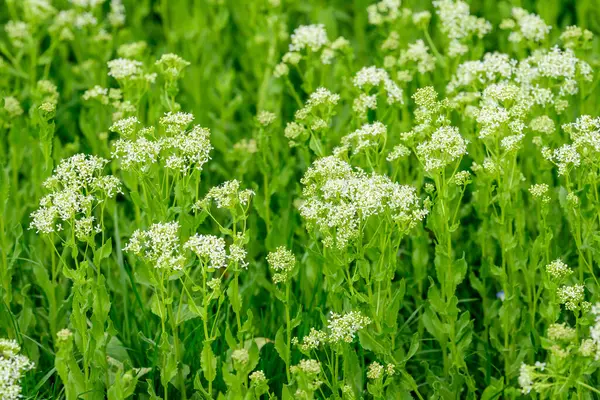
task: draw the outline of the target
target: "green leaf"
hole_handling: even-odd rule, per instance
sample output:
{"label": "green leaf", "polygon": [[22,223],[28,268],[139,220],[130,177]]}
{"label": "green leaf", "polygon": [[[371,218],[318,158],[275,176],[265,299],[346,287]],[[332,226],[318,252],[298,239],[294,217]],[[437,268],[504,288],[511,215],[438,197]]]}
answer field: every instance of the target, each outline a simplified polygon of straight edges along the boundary
{"label": "green leaf", "polygon": [[345,347],[343,355],[343,364],[344,378],[345,382],[351,385],[353,391],[356,396],[362,392],[363,384],[363,371],[356,353],[355,350],[349,347]]}
{"label": "green leaf", "polygon": [[216,377],[216,370],[217,362],[209,342],[205,342],[201,354],[201,366],[205,379],[210,382],[214,381]]}
{"label": "green leaf", "polygon": [[290,351],[285,340],[284,335],[285,329],[283,325],[278,328],[275,340],[275,348],[277,352],[282,359],[286,364],[289,369]]}

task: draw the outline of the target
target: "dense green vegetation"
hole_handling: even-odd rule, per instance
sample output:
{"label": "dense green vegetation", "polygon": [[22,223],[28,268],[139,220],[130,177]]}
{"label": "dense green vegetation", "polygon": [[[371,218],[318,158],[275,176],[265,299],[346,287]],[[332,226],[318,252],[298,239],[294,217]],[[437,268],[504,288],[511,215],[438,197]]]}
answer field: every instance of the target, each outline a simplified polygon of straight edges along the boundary
{"label": "dense green vegetation", "polygon": [[338,399],[600,399],[600,250],[600,95],[600,10],[597,1],[442,0],[322,1],[280,0],[0,0],[0,398],[5,399]]}

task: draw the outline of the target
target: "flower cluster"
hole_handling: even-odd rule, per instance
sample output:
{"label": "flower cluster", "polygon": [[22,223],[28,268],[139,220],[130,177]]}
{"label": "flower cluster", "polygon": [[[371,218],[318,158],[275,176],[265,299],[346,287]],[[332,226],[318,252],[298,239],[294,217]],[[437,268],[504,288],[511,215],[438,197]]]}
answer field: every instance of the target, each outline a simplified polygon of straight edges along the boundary
{"label": "flower cluster", "polygon": [[136,230],[125,247],[124,251],[133,253],[141,258],[147,263],[160,270],[173,271],[182,270],[185,262],[185,258],[181,253],[181,248],[179,236],[179,229],[180,227],[178,222],[152,224],[148,230]]}
{"label": "flower cluster", "polygon": [[390,77],[388,73],[384,69],[373,66],[368,67],[364,67],[357,72],[353,80],[353,83],[355,87],[362,90],[367,94],[369,94],[373,88],[380,89],[387,95],[387,103],[391,105],[396,103],[403,104],[403,91]]}
{"label": "flower cluster", "polygon": [[282,61],[274,67],[274,77],[280,77],[287,76],[289,72],[290,66],[298,67],[302,59],[312,60],[316,54],[321,64],[326,65],[331,64],[338,53],[346,51],[349,47],[349,42],[343,37],[339,37],[331,43],[328,37],[327,32],[323,24],[316,24],[314,25],[302,25],[295,29],[290,38],[289,51],[282,56]]}
{"label": "flower cluster", "polygon": [[159,161],[166,168],[187,175],[194,170],[201,171],[205,163],[209,160],[212,147],[210,140],[210,130],[197,125],[189,130],[184,130],[193,120],[192,114],[179,113],[167,113],[160,121],[166,132],[174,134],[154,140],[155,132],[153,127],[137,130],[139,122],[135,116],[119,120],[112,125],[110,129],[118,133],[123,137],[114,142],[112,156],[120,161],[122,168],[126,170],[135,169],[142,171],[147,171],[151,165]]}
{"label": "flower cluster", "polygon": [[295,29],[291,36],[291,42],[289,46],[289,51],[301,51],[307,49],[313,52],[319,51],[322,47],[326,46],[329,42],[324,25],[320,24],[318,25],[302,25]]}
{"label": "flower cluster", "polygon": [[122,84],[126,84],[130,82],[135,82],[137,81],[147,83],[153,83],[156,78],[156,74],[152,73],[145,73],[142,62],[124,58],[118,58],[108,62],[108,66],[109,70],[108,75],[112,77]]}
{"label": "flower cluster", "polygon": [[367,371],[367,378],[373,380],[377,380],[383,378],[384,374],[385,374],[385,370],[384,366],[376,361],[375,361],[370,364],[369,365]]}
{"label": "flower cluster", "polygon": [[576,119],[576,121],[572,123],[563,124],[562,127],[565,132],[569,134],[574,146],[578,148],[583,153],[589,151],[595,153],[600,152],[600,117],[594,117],[587,115],[582,115]]}
{"label": "flower cluster", "polygon": [[323,236],[323,244],[327,247],[345,248],[350,241],[359,238],[360,227],[369,217],[388,213],[394,221],[406,229],[412,228],[423,219],[427,212],[419,206],[419,200],[414,188],[393,183],[387,176],[374,174],[369,175],[360,169],[354,169],[347,163],[333,156],[316,160],[301,180],[304,185],[303,194],[304,200],[300,207],[300,214],[305,220],[309,229],[317,229]]}
{"label": "flower cluster", "polygon": [[319,330],[312,328],[308,335],[304,336],[300,343],[296,338],[293,342],[297,343],[302,351],[307,353],[323,345],[330,344],[351,343],[354,339],[357,332],[361,330],[371,323],[371,319],[357,311],[352,311],[344,314],[330,313],[328,324],[327,331]]}
{"label": "flower cluster", "polygon": [[435,68],[435,59],[429,52],[429,47],[425,45],[424,40],[418,40],[408,45],[407,49],[401,51],[398,61],[398,65],[405,67],[412,65],[414,65],[420,74],[424,74],[433,71]]}
{"label": "flower cluster", "polygon": [[342,138],[341,142],[342,146],[334,151],[337,155],[343,151],[351,150],[353,155],[358,154],[366,150],[376,148],[385,140],[387,133],[387,127],[382,123],[377,121],[371,124],[365,124],[358,129]]}
{"label": "flower cluster", "polygon": [[519,372],[518,382],[521,387],[522,394],[529,394],[532,390],[536,391],[540,387],[542,375],[540,372],[543,372],[545,368],[545,364],[537,362],[535,365],[528,365],[522,362]]}
{"label": "flower cluster", "polygon": [[19,354],[21,349],[16,341],[2,338],[0,341],[0,398],[4,400],[17,400],[22,398],[20,382],[25,373],[33,369],[35,365],[24,355]]}
{"label": "flower cluster", "polygon": [[312,393],[319,389],[323,382],[320,378],[321,372],[321,364],[319,361],[312,359],[302,359],[298,364],[290,367],[290,372],[295,376],[298,383],[298,388],[294,394],[294,398],[301,399],[306,399],[313,398]]}
{"label": "flower cluster", "polygon": [[569,268],[564,262],[559,259],[553,261],[546,266],[546,271],[553,279],[557,280],[561,280],[573,273],[572,269]]}
{"label": "flower cluster", "polygon": [[577,167],[581,164],[581,157],[575,146],[566,144],[559,148],[552,150],[546,147],[542,149],[542,155],[549,161],[555,164],[558,168],[558,175],[566,175],[572,168]]}
{"label": "flower cluster", "polygon": [[519,43],[523,41],[538,43],[546,39],[552,27],[546,24],[538,15],[528,12],[522,8],[516,7],[512,9],[512,15],[513,19],[504,20],[501,25],[501,29],[508,29],[512,30],[509,36],[508,40],[515,43]]}
{"label": "flower cluster", "polygon": [[340,99],[340,95],[333,93],[324,87],[320,87],[310,94],[304,106],[295,112],[295,121],[289,122],[284,131],[285,137],[289,139],[290,146],[295,146],[307,140],[310,132],[319,132],[324,130],[329,127],[331,118],[334,114],[334,109]]}
{"label": "flower cluster", "polygon": [[588,48],[590,43],[593,38],[593,33],[586,29],[582,29],[577,26],[567,26],[561,35],[560,38],[563,43],[565,48],[577,49],[584,48]]}
{"label": "flower cluster", "polygon": [[224,239],[213,235],[205,235],[195,234],[194,236],[190,237],[183,247],[191,251],[205,264],[207,268],[214,269],[218,269],[227,267],[227,260],[226,243]]}
{"label": "flower cluster", "polygon": [[179,56],[171,53],[167,53],[162,55],[160,59],[155,62],[155,64],[159,69],[162,75],[171,80],[177,79],[185,68],[191,64]]}
{"label": "flower cluster", "polygon": [[490,32],[492,28],[491,24],[483,18],[478,18],[470,14],[470,10],[468,4],[460,0],[435,0],[433,4],[441,21],[441,31],[447,36],[450,41],[448,48],[448,56],[455,57],[464,54],[468,51],[468,47],[463,41],[474,36],[481,38]]}
{"label": "flower cluster", "polygon": [[596,303],[592,308],[592,312],[595,318],[594,322],[595,322],[593,326],[591,326],[590,331],[590,338],[591,342],[595,348],[595,360],[600,360],[600,303]]}
{"label": "flower cluster", "polygon": [[566,309],[572,311],[587,311],[591,306],[588,302],[584,301],[584,286],[580,284],[576,284],[571,286],[564,286],[560,287],[557,291],[557,296],[560,304],[564,304]]}
{"label": "flower cluster", "polygon": [[240,189],[241,185],[238,180],[231,180],[223,183],[219,186],[211,188],[204,199],[198,201],[193,207],[197,209],[207,209],[214,202],[218,208],[235,209],[238,205],[244,208],[248,207],[251,199],[254,194],[254,191],[247,189]]}
{"label": "flower cluster", "polygon": [[400,10],[401,0],[382,0],[375,4],[373,4],[367,7],[368,19],[370,24],[375,25],[380,25],[386,22],[392,22],[396,20],[400,15]]}
{"label": "flower cluster", "polygon": [[290,273],[293,271],[296,261],[294,254],[289,250],[282,246],[277,248],[274,252],[270,252],[267,256],[267,261],[270,267],[273,271],[273,283],[284,283],[288,281]]}
{"label": "flower cluster", "polygon": [[90,217],[95,206],[99,204],[121,192],[121,183],[115,176],[101,174],[108,161],[99,157],[82,154],[78,154],[61,161],[54,171],[53,175],[44,182],[44,187],[51,192],[40,200],[40,207],[31,214],[32,221],[29,229],[34,229],[39,233],[49,234],[63,229],[63,222],[73,227],[78,219]]}
{"label": "flower cluster", "polygon": [[329,334],[328,340],[332,343],[340,343],[344,342],[349,343],[353,341],[357,332],[371,323],[370,319],[359,312],[355,311],[352,311],[344,314],[331,313],[328,324]]}
{"label": "flower cluster", "polygon": [[419,144],[416,149],[416,153],[423,163],[426,171],[431,172],[443,169],[460,158],[467,153],[467,142],[459,133],[458,128],[450,126],[442,126],[433,133],[430,139]]}

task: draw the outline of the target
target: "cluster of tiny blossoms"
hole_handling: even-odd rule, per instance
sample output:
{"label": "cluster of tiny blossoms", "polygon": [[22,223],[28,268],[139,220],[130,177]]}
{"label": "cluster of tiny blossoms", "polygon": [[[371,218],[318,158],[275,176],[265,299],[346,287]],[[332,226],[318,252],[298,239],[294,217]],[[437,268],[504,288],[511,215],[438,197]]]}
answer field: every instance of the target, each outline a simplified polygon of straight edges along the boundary
{"label": "cluster of tiny blossoms", "polygon": [[227,260],[226,243],[224,239],[213,235],[205,235],[195,234],[194,236],[190,237],[183,247],[190,250],[205,264],[207,268],[216,269],[225,268],[227,265]]}
{"label": "cluster of tiny blossoms", "polygon": [[145,171],[153,164],[158,162],[166,168],[186,175],[195,169],[200,171],[209,159],[212,148],[210,141],[210,130],[197,125],[187,131],[186,127],[193,121],[193,115],[179,112],[175,113],[168,112],[159,121],[165,132],[173,136],[163,136],[154,140],[155,132],[154,127],[137,130],[140,121],[135,117],[128,117],[115,122],[110,129],[120,134],[122,137],[114,142],[112,156],[120,161],[122,168],[126,170],[133,169]]}
{"label": "cluster of tiny blossoms", "polygon": [[331,43],[328,37],[327,32],[323,24],[317,24],[313,25],[301,25],[295,29],[290,38],[289,51],[282,56],[282,61],[274,67],[274,77],[283,77],[289,75],[290,66],[297,68],[302,59],[312,59],[316,56],[323,65],[333,64],[332,63],[338,53],[346,50],[349,46],[349,42],[344,37],[339,37]]}
{"label": "cluster of tiny blossoms", "polygon": [[396,103],[403,104],[403,91],[390,77],[387,71],[381,68],[378,68],[374,66],[365,67],[358,71],[353,79],[353,83],[355,87],[364,91],[363,94],[369,94],[372,89],[375,88],[383,90],[387,97],[387,103],[391,105]]}
{"label": "cluster of tiny blossoms", "polygon": [[108,75],[112,77],[123,85],[125,85],[131,82],[154,83],[156,77],[156,73],[146,73],[141,62],[140,61],[123,58],[118,58],[108,62],[108,66],[109,70]]}
{"label": "cluster of tiny blossoms", "polygon": [[546,366],[545,363],[536,362],[535,365],[528,365],[522,362],[519,373],[518,382],[521,387],[522,394],[529,394],[532,390],[536,391],[542,387],[540,382],[543,378],[543,372]]}
{"label": "cluster of tiny blossoms", "polygon": [[[49,234],[63,229],[62,222],[74,226],[79,218],[89,218],[95,206],[121,192],[121,183],[115,176],[101,174],[108,161],[102,158],[90,155],[78,154],[67,159],[63,159],[54,171],[53,175],[46,180],[43,185],[51,192],[40,200],[40,207],[30,215],[32,219],[29,229],[34,229],[39,233]],[[93,233],[90,229],[84,236],[77,236],[82,240]]]}
{"label": "cluster of tiny blossoms", "polygon": [[21,349],[17,342],[13,340],[4,339],[0,339],[0,398],[4,400],[16,400],[22,398],[20,381],[26,372],[33,369],[34,365],[26,356],[19,354]]}
{"label": "cluster of tiny blossoms", "polygon": [[195,209],[208,209],[213,201],[218,208],[235,209],[238,205],[245,209],[248,207],[251,199],[254,194],[254,191],[247,189],[240,189],[241,185],[238,180],[232,180],[224,182],[219,186],[211,188],[204,199],[198,201],[194,206]]}
{"label": "cluster of tiny blossoms", "polygon": [[370,24],[376,25],[380,25],[386,22],[392,22],[396,20],[401,14],[400,8],[401,0],[383,0],[371,5],[367,7],[368,19]]}
{"label": "cluster of tiny blossoms", "polygon": [[434,131],[430,139],[419,144],[416,149],[416,153],[422,161],[426,171],[430,172],[442,169],[459,159],[467,153],[467,142],[459,133],[458,128],[450,126],[443,126]]}
{"label": "cluster of tiny blossoms", "polygon": [[329,344],[351,343],[354,339],[357,333],[371,323],[371,319],[357,311],[351,311],[344,314],[339,314],[331,312],[328,323],[327,331],[311,329],[308,335],[304,336],[301,343],[294,337],[294,342],[299,345],[300,349],[305,352],[316,349],[322,345]]}
{"label": "cluster of tiny blossoms", "polygon": [[283,283],[287,282],[289,278],[289,274],[293,271],[296,261],[294,254],[289,250],[282,246],[277,248],[274,252],[270,252],[267,256],[267,261],[270,268],[274,271],[273,278],[273,283]]}
{"label": "cluster of tiny blossoms", "polygon": [[334,108],[340,99],[340,95],[333,93],[324,87],[320,87],[310,94],[304,106],[295,112],[295,120],[288,123],[284,131],[285,137],[289,139],[289,143],[292,147],[308,139],[309,132],[319,132],[329,127],[330,119],[334,112]]}
{"label": "cluster of tiny blossoms", "polygon": [[124,251],[132,253],[141,257],[144,261],[158,269],[169,271],[183,269],[185,258],[181,253],[181,248],[179,236],[179,229],[180,227],[178,222],[171,222],[167,223],[158,223],[154,224],[147,230],[136,230],[132,235],[128,243],[124,248]]}
{"label": "cluster of tiny blossoms", "polygon": [[369,175],[359,168],[354,169],[347,163],[333,156],[316,160],[305,174],[301,181],[304,185],[303,192],[303,202],[300,206],[300,214],[305,220],[309,229],[317,229],[323,236],[323,244],[327,247],[345,248],[349,242],[359,236],[360,227],[369,217],[388,213],[394,221],[406,229],[412,228],[425,217],[427,211],[419,207],[419,199],[414,188],[394,183],[386,176],[373,173]]}
{"label": "cluster of tiny blossoms", "polygon": [[573,270],[566,265],[562,260],[556,259],[550,263],[546,266],[546,270],[551,277],[556,280],[560,280],[572,274]]}
{"label": "cluster of tiny blossoms", "polygon": [[528,12],[522,8],[516,7],[512,9],[512,15],[513,19],[509,19],[502,21],[501,28],[513,30],[512,31],[509,36],[508,40],[517,43],[524,41],[539,43],[546,39],[552,27],[545,24],[545,22],[538,15]]}
{"label": "cluster of tiny blossoms", "polygon": [[333,152],[337,154],[343,151],[351,150],[353,155],[355,155],[370,149],[376,148],[384,141],[387,134],[387,127],[381,122],[376,121],[370,124],[364,124],[358,129],[342,138],[342,146],[338,148]]}
{"label": "cluster of tiny blossoms", "polygon": [[473,36],[481,38],[491,31],[492,27],[490,23],[482,18],[478,18],[470,14],[470,10],[468,4],[462,1],[446,0],[439,0],[432,2],[441,21],[441,31],[447,36],[450,41],[448,48],[448,56],[455,57],[464,54],[469,50],[464,41]]}
{"label": "cluster of tiny blossoms", "polygon": [[395,375],[396,372],[394,364],[388,364],[385,366],[376,361],[375,361],[368,365],[367,374],[367,378],[373,380],[378,380],[384,377],[384,374],[391,376]]}
{"label": "cluster of tiny blossoms", "polygon": [[585,301],[584,300],[584,293],[585,287],[580,284],[576,284],[571,286],[564,286],[560,287],[557,291],[557,296],[560,304],[564,304],[566,309],[575,312],[580,310],[584,312],[589,311],[591,304]]}

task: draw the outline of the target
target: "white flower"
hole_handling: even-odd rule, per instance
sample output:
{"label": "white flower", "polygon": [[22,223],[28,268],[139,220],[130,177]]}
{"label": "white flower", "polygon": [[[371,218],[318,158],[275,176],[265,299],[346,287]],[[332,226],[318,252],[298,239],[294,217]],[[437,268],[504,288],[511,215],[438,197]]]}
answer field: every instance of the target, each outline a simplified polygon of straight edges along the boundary
{"label": "white flower", "polygon": [[530,123],[530,127],[532,131],[546,134],[551,135],[555,130],[555,125],[553,120],[549,116],[543,115],[533,119]]}
{"label": "white flower", "polygon": [[600,152],[600,117],[594,117],[587,115],[582,115],[573,123],[564,124],[562,127],[570,136],[573,141],[573,144],[579,148],[590,149],[596,153]]}
{"label": "white flower", "polygon": [[203,200],[197,202],[194,207],[197,209],[209,207],[213,200],[218,208],[225,208],[232,209],[239,205],[247,207],[254,193],[253,191],[248,189],[240,190],[240,182],[236,180],[231,180],[223,183],[219,186],[211,188]]}
{"label": "white flower", "polygon": [[167,133],[180,133],[194,120],[194,116],[190,113],[180,112],[166,112],[164,116],[160,118],[159,123],[164,128]]}
{"label": "white flower", "polygon": [[386,160],[391,162],[399,159],[402,158],[409,156],[411,153],[410,149],[405,146],[401,144],[394,146],[394,148],[389,153],[387,157],[386,156]]}
{"label": "white flower", "polygon": [[492,27],[490,23],[482,18],[478,18],[471,15],[468,4],[459,0],[436,0],[433,4],[441,21],[440,25],[442,32],[446,34],[449,39],[462,39],[476,34],[480,38],[491,31]]}
{"label": "white flower", "polygon": [[519,385],[521,386],[521,390],[523,394],[529,394],[534,387],[534,375],[535,367],[522,363],[520,369],[518,380]]}
{"label": "white flower", "polygon": [[109,22],[112,26],[117,27],[124,25],[125,21],[125,8],[123,4],[122,5],[122,0],[111,0],[110,5],[110,11],[107,17]]}
{"label": "white flower", "polygon": [[563,262],[559,259],[553,261],[546,266],[546,271],[550,274],[552,278],[559,280],[564,278],[568,276],[573,273],[572,269],[571,269]]}
{"label": "white flower", "polygon": [[246,257],[247,253],[245,249],[241,246],[237,244],[232,244],[229,248],[229,259],[234,262],[238,264],[241,268],[247,268],[248,264]]}
{"label": "white flower", "polygon": [[566,144],[561,147],[557,149],[551,150],[547,147],[542,149],[542,155],[548,160],[554,163],[558,167],[558,171],[559,175],[563,175],[567,173],[570,168],[579,166],[581,162],[581,157],[577,150],[575,146]]}
{"label": "white flower", "polygon": [[305,186],[303,190],[303,201],[299,208],[308,228],[318,230],[323,236],[323,244],[327,247],[334,246],[342,250],[353,240],[359,238],[359,226],[372,216],[389,213],[390,217],[404,229],[410,229],[425,217],[426,211],[419,207],[419,200],[413,187],[398,185],[385,176],[374,174],[369,175],[359,169],[354,170],[348,163],[331,156],[316,160],[303,177],[301,181]]}
{"label": "white flower", "polygon": [[407,49],[401,52],[399,60],[400,65],[405,65],[410,62],[416,63],[418,72],[422,74],[433,71],[435,68],[435,59],[429,52],[429,47],[425,45],[424,41],[419,39],[415,43],[409,44]]}
{"label": "white flower", "polygon": [[367,119],[367,112],[369,109],[374,110],[377,108],[377,100],[376,95],[368,95],[364,93],[361,93],[358,98],[355,99],[353,103],[353,111],[357,114],[359,118],[363,119]]}
{"label": "white flower", "polygon": [[501,141],[501,147],[507,152],[512,152],[517,150],[521,148],[521,143],[524,137],[524,134],[520,134],[516,135],[513,135],[504,137]]}
{"label": "white flower", "polygon": [[382,378],[384,374],[384,366],[375,361],[368,365],[367,377],[368,379],[375,380]]}
{"label": "white flower", "polygon": [[570,327],[565,323],[555,323],[548,326],[547,334],[549,339],[555,341],[565,341],[569,342],[574,340],[577,336],[576,329]]}
{"label": "white flower", "polygon": [[142,63],[138,61],[122,58],[118,58],[108,62],[109,71],[108,75],[113,77],[118,80],[122,80],[139,77],[142,73]]}
{"label": "white flower", "polygon": [[31,38],[30,27],[28,23],[21,21],[10,20],[5,23],[4,29],[9,39],[14,47],[19,48],[24,46]]}
{"label": "white flower", "polygon": [[114,142],[112,157],[119,160],[122,168],[126,170],[133,168],[137,168],[141,171],[147,171],[151,165],[157,162],[162,147],[160,142],[148,140],[144,136],[134,141],[120,139]]}
{"label": "white flower", "polygon": [[583,300],[584,300],[584,286],[580,284],[576,284],[572,286],[564,286],[560,287],[557,291],[557,296],[560,304],[564,304],[566,309],[572,311],[576,311],[580,309],[585,307]]}
{"label": "white flower", "polygon": [[4,97],[4,108],[10,116],[14,118],[19,116],[23,114],[23,109],[20,104],[20,103],[15,97],[11,96],[6,96],[8,97]]}
{"label": "white flower", "polygon": [[291,36],[291,42],[289,46],[289,51],[299,51],[308,49],[314,52],[318,51],[329,43],[324,25],[320,24],[318,25],[302,25],[295,29]]}
{"label": "white flower", "polygon": [[22,398],[20,382],[26,372],[34,369],[35,365],[26,356],[19,354],[21,349],[16,341],[2,338],[0,341],[0,398],[3,400],[17,400]]}
{"label": "white flower", "polygon": [[368,6],[367,9],[369,23],[375,25],[380,25],[386,22],[392,22],[397,19],[401,15],[400,10],[401,0],[383,0],[376,3]]}
{"label": "white flower", "polygon": [[270,268],[274,271],[273,278],[274,283],[285,283],[289,278],[289,274],[293,271],[296,261],[294,254],[289,250],[282,246],[279,246],[274,252],[270,252],[267,256],[267,261]]}
{"label": "white flower", "polygon": [[424,141],[417,146],[416,152],[424,164],[425,170],[431,172],[444,168],[460,158],[467,153],[467,141],[461,137],[457,127],[447,126],[442,126],[433,133],[430,140]]}
{"label": "white flower", "polygon": [[168,223],[158,223],[151,225],[147,231],[137,230],[132,234],[130,240],[124,248],[124,251],[133,253],[139,256],[148,263],[153,265],[156,269],[175,270],[179,270],[183,269],[185,259],[181,253],[181,249],[179,237],[179,224],[175,222]]}
{"label": "white flower", "polygon": [[224,239],[211,235],[205,235],[195,234],[194,236],[190,237],[183,247],[190,250],[197,255],[199,259],[206,263],[207,268],[219,269],[227,267],[227,263],[226,244]]}
{"label": "white flower", "polygon": [[352,342],[357,332],[361,330],[371,323],[370,319],[359,312],[355,311],[352,311],[342,315],[331,312],[328,325],[329,332],[329,341],[333,343],[339,343],[344,342],[348,343]]}
{"label": "white flower", "polygon": [[232,352],[232,353],[231,357],[234,362],[238,364],[243,366],[247,364],[249,360],[249,354],[247,350],[245,349],[237,349]]}
{"label": "white flower", "polygon": [[[163,138],[159,141],[161,150],[165,152],[166,161],[165,168],[176,170],[186,175],[193,168],[200,171],[204,165],[210,158],[210,153],[213,148],[210,141],[210,130],[197,125],[187,132],[183,131],[175,136]],[[174,121],[166,126],[166,130],[180,131],[186,124],[187,119],[178,123]]]}
{"label": "white flower", "polygon": [[253,386],[261,385],[267,383],[267,379],[263,371],[261,370],[257,370],[259,371],[255,371],[249,375],[249,378]]}
{"label": "white flower", "polygon": [[300,349],[305,352],[316,349],[323,344],[327,343],[328,339],[326,332],[321,331],[314,329],[316,328],[311,328],[309,334],[303,337],[302,342],[300,345]]}
{"label": "white flower", "polygon": [[276,114],[266,111],[263,111],[259,112],[256,118],[260,125],[265,126],[265,127],[271,125],[276,119]]}
{"label": "white flower", "polygon": [[552,27],[546,24],[538,15],[528,12],[522,8],[516,7],[512,9],[512,15],[517,25],[519,30],[513,33],[509,36],[509,40],[515,42],[519,42],[523,39],[534,42],[540,42],[544,40],[550,31]]}
{"label": "white flower", "polygon": [[403,103],[402,97],[403,91],[396,83],[392,81],[388,74],[385,70],[374,66],[364,67],[359,71],[358,71],[353,80],[354,86],[360,89],[364,88],[369,89],[373,87],[378,87],[382,86],[387,95],[387,100],[388,104]]}
{"label": "white flower", "polygon": [[352,149],[354,155],[358,154],[366,149],[376,147],[383,142],[387,134],[387,127],[381,122],[376,121],[371,124],[365,124],[355,131],[343,137],[341,141],[342,145]]}
{"label": "white flower", "polygon": [[[550,198],[546,195],[549,190],[549,186],[546,184],[533,184],[529,189],[529,191],[534,198],[539,199],[546,203],[550,201]],[[553,262],[560,262],[560,260],[557,260]]]}
{"label": "white flower", "polygon": [[106,198],[111,198],[122,191],[120,182],[116,177],[100,175],[108,161],[99,157],[81,154],[77,154],[69,158],[62,160],[55,169],[53,174],[42,185],[51,192],[40,200],[40,207],[31,214],[32,221],[29,228],[47,234],[60,230],[62,225],[56,220],[61,220],[72,225],[76,216],[89,217],[94,207]]}
{"label": "white flower", "polygon": [[136,129],[136,126],[140,124],[140,122],[137,117],[133,116],[127,118],[121,119],[117,121],[108,129],[119,134],[124,137],[128,137],[132,136]]}

